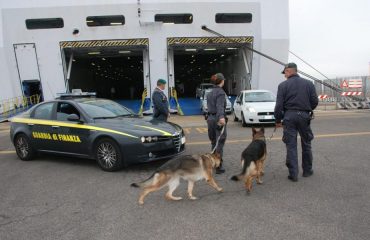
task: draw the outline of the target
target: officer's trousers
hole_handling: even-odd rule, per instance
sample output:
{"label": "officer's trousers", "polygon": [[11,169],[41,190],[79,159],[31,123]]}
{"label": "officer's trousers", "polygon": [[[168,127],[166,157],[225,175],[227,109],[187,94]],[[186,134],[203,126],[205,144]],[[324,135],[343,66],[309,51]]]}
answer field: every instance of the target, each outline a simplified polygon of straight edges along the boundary
{"label": "officer's trousers", "polygon": [[[221,133],[221,130],[217,123],[218,122],[215,117],[211,116],[209,116],[207,120],[208,130],[208,135],[211,142],[211,149],[212,151],[215,147],[218,139]],[[216,152],[220,153],[221,157],[223,157],[223,149],[226,139],[227,136],[226,125],[223,127],[225,128],[223,133],[220,138],[216,149]]]}
{"label": "officer's trousers", "polygon": [[313,158],[312,155],[311,142],[314,137],[310,125],[311,118],[309,112],[297,111],[290,111],[290,110],[284,113],[283,127],[284,125],[283,141],[286,145],[287,150],[286,163],[287,168],[288,167],[290,176],[294,177],[298,176],[299,171],[298,168],[297,141],[297,132],[299,133],[301,138],[302,156],[302,166],[303,172],[309,172],[312,168],[312,162]]}

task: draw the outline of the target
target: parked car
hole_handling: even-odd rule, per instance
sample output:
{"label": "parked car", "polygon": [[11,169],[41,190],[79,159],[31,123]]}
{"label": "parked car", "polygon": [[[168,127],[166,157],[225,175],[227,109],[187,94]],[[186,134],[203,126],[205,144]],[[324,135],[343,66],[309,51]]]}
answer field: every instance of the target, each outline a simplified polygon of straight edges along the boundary
{"label": "parked car", "polygon": [[214,85],[210,83],[201,83],[203,84],[199,84],[201,85],[197,87],[196,92],[196,98],[201,98],[203,95],[204,90],[208,89],[213,87]]}
{"label": "parked car", "polygon": [[18,157],[23,160],[30,160],[39,152],[95,159],[101,168],[106,171],[114,171],[128,165],[143,162],[148,162],[160,159],[173,157],[182,153],[185,147],[185,136],[182,128],[178,125],[168,122],[163,122],[142,118],[136,115],[129,109],[113,101],[105,99],[81,97],[83,98],[62,98],[57,100],[40,103],[24,113],[11,119],[10,137],[15,147]]}
{"label": "parked car", "polygon": [[275,122],[274,114],[274,110],[276,102],[276,96],[271,92],[267,90],[243,90],[237,97],[234,103],[234,121],[241,121],[244,128],[249,124],[270,124]]}
{"label": "parked car", "polygon": [[[206,89],[203,93],[202,97],[200,99],[200,108],[203,114],[206,114],[208,112],[207,103],[207,95],[213,90],[211,89]],[[233,110],[232,105],[229,99],[230,97],[231,96],[226,96],[226,108],[225,110],[226,114],[231,114]]]}

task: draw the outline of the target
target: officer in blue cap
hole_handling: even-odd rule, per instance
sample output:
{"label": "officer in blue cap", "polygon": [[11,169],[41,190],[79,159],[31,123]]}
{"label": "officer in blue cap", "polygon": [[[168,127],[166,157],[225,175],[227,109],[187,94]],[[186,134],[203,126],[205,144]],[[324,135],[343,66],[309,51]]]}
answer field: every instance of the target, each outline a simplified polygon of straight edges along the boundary
{"label": "officer in blue cap", "polygon": [[158,79],[157,83],[157,87],[154,90],[152,95],[153,111],[153,119],[159,120],[162,121],[166,121],[170,114],[169,111],[169,105],[168,100],[164,92],[165,86],[167,82],[163,79]]}
{"label": "officer in blue cap", "polygon": [[286,145],[287,151],[286,162],[289,172],[288,179],[294,182],[298,182],[298,175],[299,169],[298,165],[297,144],[297,133],[299,133],[301,138],[302,154],[302,161],[303,177],[308,177],[313,174],[312,165],[313,158],[312,155],[311,142],[314,137],[310,126],[311,118],[313,111],[318,105],[318,97],[313,83],[301,77],[297,74],[297,65],[293,63],[286,64],[282,73],[284,74],[287,80],[279,84],[278,88],[277,97],[274,113],[276,123],[276,127],[283,127],[283,141]]}
{"label": "officer in blue cap", "polygon": [[225,112],[226,106],[226,94],[223,88],[225,81],[225,76],[221,73],[215,73],[211,78],[211,82],[214,86],[211,91],[207,96],[207,106],[208,110],[207,117],[208,135],[211,142],[212,149],[221,154],[221,162],[220,166],[216,168],[216,174],[221,174],[225,172],[223,165],[223,147],[224,147],[227,135],[226,127],[227,121],[227,117]]}

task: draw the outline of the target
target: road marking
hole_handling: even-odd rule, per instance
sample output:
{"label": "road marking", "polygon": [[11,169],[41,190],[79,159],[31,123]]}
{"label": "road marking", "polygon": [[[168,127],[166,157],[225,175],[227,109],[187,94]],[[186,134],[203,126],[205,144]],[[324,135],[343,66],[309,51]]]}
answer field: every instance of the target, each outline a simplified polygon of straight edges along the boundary
{"label": "road marking", "polygon": [[[358,132],[356,133],[343,133],[331,134],[327,134],[315,135],[315,138],[325,138],[340,137],[353,136],[370,135],[370,132]],[[227,145],[228,144],[232,144],[246,142],[250,142],[251,140],[251,138],[247,138],[249,139],[231,140],[226,140]],[[187,145],[206,145],[211,143],[208,141],[199,141],[197,142],[188,142]],[[271,141],[275,141],[277,140],[281,141],[281,137],[274,137],[276,138],[272,138]],[[268,141],[270,141],[269,139]]]}
{"label": "road marking", "polygon": [[11,151],[3,150],[5,151],[0,151],[0,154],[12,154],[17,152],[13,150]]}

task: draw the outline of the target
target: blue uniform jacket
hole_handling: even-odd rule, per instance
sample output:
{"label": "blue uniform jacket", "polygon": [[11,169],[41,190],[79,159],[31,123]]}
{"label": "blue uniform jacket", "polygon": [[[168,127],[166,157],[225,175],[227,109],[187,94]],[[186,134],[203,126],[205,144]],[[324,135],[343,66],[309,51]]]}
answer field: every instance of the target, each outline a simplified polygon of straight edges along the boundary
{"label": "blue uniform jacket", "polygon": [[160,89],[156,88],[155,89],[152,94],[153,110],[153,118],[166,121],[168,116],[169,111],[169,107],[167,98],[165,94]]}
{"label": "blue uniform jacket", "polygon": [[318,99],[316,91],[313,83],[303,78],[302,78],[298,74],[290,76],[286,81],[279,84],[278,88],[276,104],[274,112],[276,123],[280,123],[284,116],[284,112],[288,110],[293,110],[310,112],[316,108],[318,104]]}

